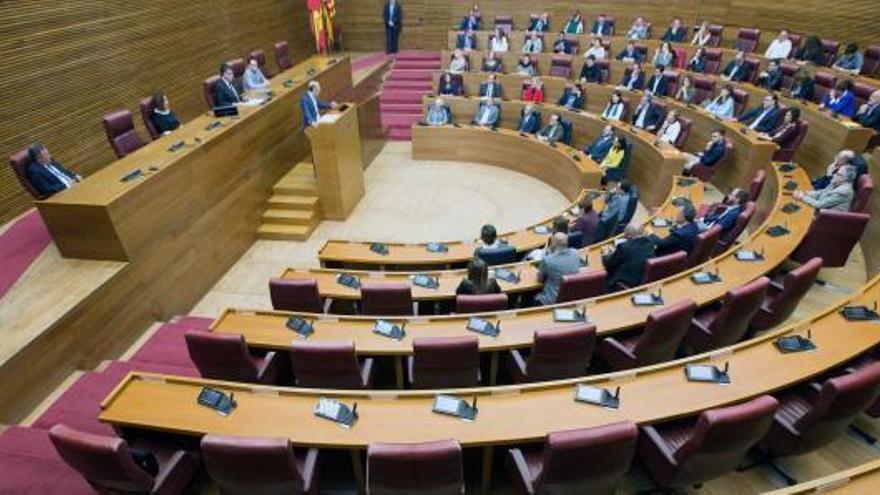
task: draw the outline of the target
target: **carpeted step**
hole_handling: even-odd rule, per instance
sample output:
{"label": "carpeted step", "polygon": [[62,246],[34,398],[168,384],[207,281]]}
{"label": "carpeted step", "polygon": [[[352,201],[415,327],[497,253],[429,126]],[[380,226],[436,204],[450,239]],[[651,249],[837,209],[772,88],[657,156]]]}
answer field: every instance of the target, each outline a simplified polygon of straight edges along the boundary
{"label": "carpeted step", "polygon": [[390,127],[387,136],[389,140],[396,141],[410,141],[412,138],[411,132],[411,128],[407,127]]}
{"label": "carpeted step", "polygon": [[423,91],[410,91],[394,90],[392,91],[383,92],[380,97],[380,103],[421,103],[423,97],[426,93]]}
{"label": "carpeted step", "polygon": [[433,88],[433,84],[432,81],[420,81],[398,80],[386,82],[383,87],[383,91],[418,91],[431,92]]}
{"label": "carpeted step", "polygon": [[403,61],[397,60],[394,65],[394,70],[438,70],[441,68],[441,64],[439,60],[435,61],[429,60],[405,60]]}
{"label": "carpeted step", "polygon": [[191,316],[180,316],[172,319],[172,322],[184,325],[195,330],[206,330],[214,323],[214,318]]}
{"label": "carpeted step", "polygon": [[433,81],[433,71],[427,70],[392,70],[385,79],[386,83],[393,81]]}
{"label": "carpeted step", "polygon": [[380,109],[382,113],[399,114],[423,114],[423,105],[414,103],[380,103]]}
{"label": "carpeted step", "polygon": [[185,340],[185,332],[195,330],[179,324],[165,324],[131,357],[130,361],[136,363],[174,366],[192,369],[196,368],[189,355]]}
{"label": "carpeted step", "polygon": [[442,53],[434,51],[403,51],[395,54],[395,60],[398,61],[423,60],[439,61]]}
{"label": "carpeted step", "polygon": [[410,115],[388,114],[382,114],[382,125],[390,127],[408,127],[422,119],[420,115]]}
{"label": "carpeted step", "polygon": [[17,426],[11,426],[0,433],[0,493],[5,494],[75,495],[96,493],[79,473],[67,465],[60,456],[49,438],[48,432],[44,430]]}

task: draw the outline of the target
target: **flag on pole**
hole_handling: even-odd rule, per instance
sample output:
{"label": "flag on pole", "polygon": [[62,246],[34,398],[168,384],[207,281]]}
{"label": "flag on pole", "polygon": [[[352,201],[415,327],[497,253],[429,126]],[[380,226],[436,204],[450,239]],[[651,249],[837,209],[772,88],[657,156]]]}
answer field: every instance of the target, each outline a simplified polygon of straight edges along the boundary
{"label": "flag on pole", "polygon": [[319,53],[326,53],[332,49],[334,37],[333,20],[336,14],[335,0],[306,0],[307,7],[310,12],[310,24],[315,41],[316,51]]}

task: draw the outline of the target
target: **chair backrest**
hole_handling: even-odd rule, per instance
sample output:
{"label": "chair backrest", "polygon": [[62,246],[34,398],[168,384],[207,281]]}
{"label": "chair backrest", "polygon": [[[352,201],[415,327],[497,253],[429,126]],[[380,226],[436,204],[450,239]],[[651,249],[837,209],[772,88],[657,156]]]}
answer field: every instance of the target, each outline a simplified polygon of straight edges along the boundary
{"label": "chair backrest", "polygon": [[585,375],[594,349],[596,333],[595,324],[583,323],[556,329],[539,330],[535,332],[532,350],[527,359],[526,374],[529,381],[542,381],[575,377]]}
{"label": "chair backrest", "polygon": [[860,73],[864,76],[873,76],[879,73],[878,69],[880,69],[880,45],[871,45],[865,48],[863,58],[863,65]]}
{"label": "chair backrest", "polygon": [[686,299],[654,311],[649,314],[645,328],[638,341],[632,351],[636,357],[637,366],[644,366],[673,359],[682,340],[690,328],[691,322],[696,310],[696,303],[692,300]]}
{"label": "chair backrest", "polygon": [[119,110],[105,115],[102,120],[107,137],[117,157],[121,158],[142,147],[146,144],[134,128],[132,113],[128,110]]}
{"label": "chair backrest", "polygon": [[735,114],[738,115],[745,111],[749,98],[749,94],[745,90],[738,88],[734,88],[732,92],[732,96],[734,100],[735,109],[734,110]]}
{"label": "chair backrest", "polygon": [[203,378],[234,381],[253,382],[258,381],[258,371],[257,366],[247,347],[243,335],[236,334],[196,331],[188,331],[185,336],[188,352]]}
{"label": "chair backrest", "polygon": [[685,251],[681,250],[667,255],[655,257],[647,260],[642,283],[645,284],[660,280],[681,272],[687,268],[688,255]]}
{"label": "chair backrest", "polygon": [[386,316],[413,316],[413,303],[411,285],[404,283],[363,283],[361,287],[361,311],[363,315]]}
{"label": "chair backrest", "polygon": [[813,220],[806,235],[789,258],[802,264],[814,257],[823,258],[823,267],[839,267],[845,265],[850,253],[862,235],[870,218],[870,214],[821,209]]}
{"label": "chair backrest", "polygon": [[764,186],[766,178],[766,173],[764,169],[759,169],[754,175],[749,187],[749,201],[756,202],[760,196]]}
{"label": "chair backrest", "polygon": [[708,27],[708,31],[710,35],[708,42],[707,41],[706,46],[711,47],[719,47],[723,33],[724,25],[710,24]]}
{"label": "chair backrest", "polygon": [[712,78],[694,75],[693,79],[694,89],[694,102],[698,104],[713,96],[715,88],[715,80]]}
{"label": "chair backrest", "polygon": [[49,438],[63,460],[87,480],[92,487],[103,493],[129,492],[134,493],[150,493],[154,484],[154,478],[134,462],[130,449],[126,441],[120,438],[92,434],[75,430],[59,423],[49,430]]}
{"label": "chair backrest", "polygon": [[747,332],[750,322],[760,308],[769,287],[770,281],[767,277],[761,277],[751,282],[729,290],[725,295],[722,307],[713,320],[709,323],[709,329],[712,334],[710,348],[714,349],[734,344],[740,340]]}
{"label": "chair backrest", "polygon": [[549,433],[545,440],[542,468],[539,476],[535,483],[535,493],[591,493],[595,494],[612,493],[619,480],[624,476],[631,466],[637,443],[638,430],[636,424],[630,421],[623,421],[599,427],[555,432]]}
{"label": "chair backrest", "polygon": [[156,128],[151,117],[153,112],[153,108],[152,97],[146,97],[139,100],[139,104],[138,105],[140,114],[142,118],[144,125],[152,139],[157,139],[161,136]]}
{"label": "chair backrest", "polygon": [[856,99],[857,107],[867,102],[871,94],[877,89],[874,84],[876,83],[871,84],[861,81],[853,81],[853,93]]}
{"label": "chair backrest", "polygon": [[302,475],[291,444],[288,438],[244,437],[205,435],[201,441],[201,452],[207,472],[223,493],[302,493],[303,487]]}
{"label": "chair backrest", "polygon": [[363,389],[365,385],[361,375],[361,368],[355,353],[354,342],[314,342],[294,341],[291,345],[290,353],[292,366],[297,386],[303,387],[318,388]]}
{"label": "chair backrest", "polygon": [[701,414],[691,435],[672,455],[678,465],[677,479],[683,484],[696,484],[716,477],[735,469],[745,457],[749,449],[759,441],[767,432],[772,424],[774,414],[778,408],[778,401],[772,397],[765,395],[744,403],[728,407],[706,411]]}
{"label": "chair backrest", "polygon": [[509,34],[513,27],[513,20],[512,16],[508,15],[495,15],[495,27],[501,29],[505,32]]}
{"label": "chair backrest", "polygon": [[568,47],[569,51],[568,53],[573,54],[578,54],[580,46],[579,45],[579,41],[576,35],[565,35],[564,38]]}
{"label": "chair backrest", "polygon": [[264,49],[255,49],[249,53],[248,60],[256,60],[259,67],[261,71],[266,78],[271,78],[274,76],[274,72],[268,67]]}
{"label": "chair backrest", "polygon": [[487,265],[491,266],[503,264],[512,263],[516,261],[516,251],[514,247],[509,245],[487,249],[481,248],[476,251],[475,255],[484,261]]}
{"label": "chair backrest", "polygon": [[289,47],[287,41],[282,41],[274,43],[274,49],[276,64],[280,72],[284,71],[292,67],[293,65],[290,58],[289,51]]}
{"label": "chair backrest", "polygon": [[825,96],[836,85],[837,79],[835,74],[827,71],[816,71],[814,78],[815,87],[814,94],[814,101],[819,104]]}
{"label": "chair backrest", "polygon": [[792,44],[792,53],[801,47],[801,43],[804,37],[804,33],[798,33],[790,31],[788,37]]}
{"label": "chair backrest", "polygon": [[605,282],[607,275],[607,271],[601,270],[582,271],[575,274],[567,275],[563,276],[560,285],[556,302],[560,303],[596,297],[605,293]]}
{"label": "chair backrest", "polygon": [[721,63],[722,53],[720,49],[716,48],[706,48],[704,51],[704,73],[718,75],[721,69]]}
{"label": "chair backrest", "polygon": [[786,320],[794,311],[797,307],[799,302],[810,289],[815,281],[822,266],[822,259],[817,257],[787,273],[784,278],[782,290],[765,306],[772,314],[772,321],[768,322],[771,327]]}
{"label": "chair backrest", "polygon": [[667,84],[667,96],[675,96],[678,90],[679,81],[680,75],[679,71],[675,70],[665,70],[662,75],[665,80]]}
{"label": "chair backrest", "polygon": [[793,88],[794,81],[794,77],[797,71],[800,67],[797,62],[790,60],[781,60],[780,63],[780,68],[782,72],[783,76],[782,88],[789,89]]}
{"label": "chair backrest", "polygon": [[26,170],[30,162],[30,157],[27,148],[16,152],[10,155],[10,165],[15,175],[23,187],[37,200],[44,199],[49,195],[42,194],[37,190],[28,178]]}
{"label": "chair backrest", "polygon": [[603,83],[607,83],[610,76],[610,60],[606,59],[601,60],[597,60],[595,65],[599,68],[600,76],[599,82],[605,84]]}
{"label": "chair backrest", "polygon": [[863,213],[866,211],[870,197],[871,197],[874,187],[873,180],[869,173],[865,173],[860,176],[856,182],[855,193],[853,201],[850,208],[850,212]]}
{"label": "chair backrest", "polygon": [[797,133],[790,146],[778,149],[774,154],[773,160],[787,162],[792,160],[795,154],[804,140],[809,130],[810,126],[810,120],[802,119],[797,122]]}
{"label": "chair backrest", "polygon": [[753,57],[745,57],[744,64],[748,72],[744,80],[753,84],[755,84],[759,73],[760,59]]}
{"label": "chair backrest", "polygon": [[840,46],[840,42],[836,40],[826,39],[822,39],[820,40],[824,54],[824,65],[831,66],[836,58]]}
{"label": "chair backrest", "polygon": [[674,146],[680,150],[682,150],[684,147],[690,134],[692,126],[692,120],[687,117],[680,116],[679,120],[681,127],[679,134],[674,143],[673,142]]}
{"label": "chair backrest", "polygon": [[210,110],[213,110],[216,106],[215,98],[214,94],[215,88],[221,76],[215,75],[210,77],[209,77],[203,81],[203,96],[206,104]]}
{"label": "chair backrest", "polygon": [[323,313],[323,307],[319,293],[317,281],[313,279],[292,279],[272,278],[269,283],[269,289],[272,306],[276,310],[317,313]]}
{"label": "chair backrest", "polygon": [[720,240],[721,243],[725,248],[735,243],[737,239],[742,233],[745,230],[755,213],[756,209],[755,202],[749,201],[738,216],[735,224]]}
{"label": "chair backrest", "polygon": [[714,225],[698,235],[694,243],[694,245],[688,258],[688,267],[694,267],[705,262],[710,258],[721,235],[721,225]]}
{"label": "chair backrest", "polygon": [[735,49],[748,53],[754,52],[758,44],[760,37],[761,29],[744,27],[738,30],[737,39],[735,45]]}
{"label": "chair backrest", "polygon": [[420,493],[430,495],[461,495],[464,491],[464,482],[462,452],[460,445],[455,439],[411,444],[372,443],[367,448],[367,493],[372,495],[391,494]]}
{"label": "chair backrest", "polygon": [[500,311],[508,309],[508,296],[504,293],[499,294],[488,294],[466,295],[460,295],[456,296],[456,313],[468,313],[485,312]]}
{"label": "chair backrest", "polygon": [[551,61],[551,65],[549,73],[550,76],[554,76],[566,78],[570,77],[572,62],[570,56],[564,55],[554,55]]}
{"label": "chair backrest", "polygon": [[573,125],[571,121],[565,118],[560,118],[559,122],[563,130],[563,134],[560,140],[563,144],[571,145]]}
{"label": "chair backrest", "polygon": [[458,337],[436,337],[416,338],[413,342],[412,381],[413,388],[428,389],[474,387],[478,385],[479,369],[479,342],[475,336],[462,336]]}

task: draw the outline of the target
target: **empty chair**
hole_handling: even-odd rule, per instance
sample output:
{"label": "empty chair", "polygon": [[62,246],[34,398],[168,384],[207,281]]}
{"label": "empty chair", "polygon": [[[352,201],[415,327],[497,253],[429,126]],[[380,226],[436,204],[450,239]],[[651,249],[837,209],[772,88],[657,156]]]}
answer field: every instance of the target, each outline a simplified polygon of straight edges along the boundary
{"label": "empty chair", "polygon": [[735,43],[735,49],[748,53],[754,52],[759,42],[761,30],[760,29],[754,28],[747,28],[745,27],[738,30],[737,39]]}
{"label": "empty chair", "polygon": [[759,169],[754,175],[749,187],[749,201],[756,202],[760,196],[764,186],[766,179],[766,173],[763,169]]}
{"label": "empty chair", "polygon": [[224,62],[232,69],[235,79],[238,80],[241,78],[245,70],[245,66],[246,64],[244,58],[236,58]]}
{"label": "empty chair", "polygon": [[508,245],[495,248],[481,248],[476,250],[475,255],[484,261],[487,265],[492,266],[511,263],[515,262],[517,260],[515,247]]}
{"label": "empty chair", "polygon": [[603,84],[607,83],[609,78],[610,72],[610,61],[606,59],[601,60],[597,60],[596,65],[599,69],[600,75],[599,82]]}
{"label": "empty chair", "polygon": [[290,58],[289,51],[289,47],[287,41],[283,41],[274,43],[274,51],[276,64],[280,73],[291,68],[293,65]]}
{"label": "empty chair", "polygon": [[328,300],[326,304],[322,303],[318,288],[317,280],[311,279],[293,279],[271,278],[269,285],[269,291],[273,309],[277,310],[316,313],[322,313],[327,311],[332,301]]}
{"label": "empty chair", "polygon": [[793,85],[795,75],[800,66],[796,61],[788,60],[780,60],[780,66],[783,76],[782,89],[790,90]]}
{"label": "empty chair", "polygon": [[820,40],[824,54],[824,65],[831,66],[836,58],[839,50],[840,42],[836,40],[824,39],[824,38]]}
{"label": "empty chair", "polygon": [[181,450],[175,451],[150,451],[158,465],[158,472],[151,473],[135,462],[132,450],[124,439],[115,437],[99,435],[74,430],[62,424],[58,424],[49,431],[49,438],[64,461],[81,475],[93,488],[101,493],[131,493],[170,494],[183,493],[199,470],[198,455]]}
{"label": "empty chair", "polygon": [[706,48],[704,51],[704,73],[709,74],[718,75],[721,69],[721,63],[722,53],[720,49],[714,48]]}
{"label": "empty chair", "polygon": [[409,381],[413,388],[422,389],[457,388],[474,387],[479,384],[479,358],[478,339],[474,336],[463,336],[461,337],[438,337],[416,338],[413,342],[413,356],[407,358]]}
{"label": "empty chair", "polygon": [[693,82],[695,91],[694,96],[694,103],[701,104],[706,100],[711,97],[715,89],[715,80],[708,77],[694,75]]}
{"label": "empty chair", "polygon": [[717,171],[717,170],[726,165],[731,158],[734,151],[734,146],[732,140],[729,138],[725,138],[725,152],[716,164],[710,167],[700,164],[695,165],[691,170],[691,174],[696,177],[705,182],[709,182]]}
{"label": "empty chair", "polygon": [[296,385],[302,387],[317,388],[362,389],[371,388],[373,380],[373,358],[366,358],[362,365],[356,356],[354,342],[315,342],[293,341],[290,352],[292,365]]}
{"label": "empty chair", "polygon": [[734,470],[745,458],[749,449],[767,433],[779,404],[773,397],[765,395],[745,403],[723,408],[709,410],[701,413],[697,420],[681,420],[665,425],[641,427],[638,444],[639,456],[655,483],[662,488],[681,487],[700,484]]}
{"label": "empty chair", "polygon": [[514,380],[519,383],[585,376],[595,344],[596,326],[586,323],[582,323],[558,329],[535,331],[532,350],[525,359],[519,350],[510,350],[509,369]]}
{"label": "empty chair", "polygon": [[221,78],[217,75],[209,77],[203,81],[203,97],[208,108],[212,111],[216,106],[214,94],[214,89]]}
{"label": "empty chair", "polygon": [[636,335],[620,337],[608,337],[599,344],[597,353],[604,363],[616,371],[644,366],[669,360],[675,357],[679,345],[690,328],[696,309],[695,301],[687,299],[657,310],[649,314],[644,330]]}
{"label": "empty chair", "polygon": [[623,421],[599,427],[547,433],[543,448],[512,449],[508,450],[507,464],[513,478],[517,493],[524,494],[567,493],[613,494],[618,482],[630,468],[636,450],[638,431],[636,424],[630,421]]}
{"label": "empty chair", "polygon": [[863,65],[860,74],[864,76],[875,76],[880,73],[880,45],[871,45],[865,48],[863,56]]}
{"label": "empty chair", "polygon": [[105,115],[102,120],[107,137],[117,157],[121,158],[144,146],[146,144],[134,128],[132,113],[127,110],[120,110]]}
{"label": "empty chair", "polygon": [[551,76],[566,78],[566,79],[570,77],[572,64],[571,57],[566,55],[554,55],[552,59],[549,74]]}
{"label": "empty chair", "polygon": [[865,82],[857,81],[853,80],[853,87],[852,91],[856,98],[856,106],[858,107],[867,102],[871,94],[876,90],[875,83],[870,84]]}
{"label": "empty chair", "polygon": [[803,263],[814,257],[820,257],[823,261],[823,267],[840,267],[845,265],[850,253],[861,237],[870,218],[870,214],[837,211],[833,210],[821,209],[813,220],[806,235],[798,246],[790,256],[790,260]]}
{"label": "empty chair", "polygon": [[710,24],[708,27],[708,31],[710,35],[709,39],[705,46],[712,47],[719,47],[723,33],[724,26],[716,24]]}
{"label": "empty chair", "polygon": [[683,150],[688,138],[691,131],[692,125],[692,120],[686,117],[680,116],[679,120],[681,128],[678,136],[673,144],[678,150]]}
{"label": "empty chair", "polygon": [[500,311],[508,309],[508,296],[504,293],[499,294],[458,295],[456,295],[456,313],[470,313]]}
{"label": "empty chair", "polygon": [[732,289],[727,292],[720,306],[716,304],[699,311],[692,321],[691,329],[684,339],[686,347],[697,353],[705,352],[736,343],[745,335],[748,330],[750,322],[759,310],[769,288],[770,280],[766,277],[761,277],[751,282]]}
{"label": "empty chair", "polygon": [[319,451],[314,448],[295,450],[287,438],[237,437],[233,436],[205,435],[201,441],[201,450],[207,472],[223,494],[227,495],[291,493],[316,494],[318,481],[317,470]]}
{"label": "empty chair", "polygon": [[721,226],[714,225],[698,235],[691,252],[688,257],[688,267],[691,268],[704,263],[710,259],[721,234]]}
{"label": "empty chair", "polygon": [[869,200],[872,194],[874,187],[873,180],[869,173],[865,173],[859,177],[856,183],[854,198],[850,208],[850,212],[864,213],[867,208]]}
{"label": "empty chair", "polygon": [[158,139],[162,134],[157,130],[151,117],[153,110],[153,101],[152,97],[146,97],[139,100],[139,111],[143,121],[144,125],[152,139]]}
{"label": "empty chair", "polygon": [[687,268],[688,254],[684,251],[677,251],[667,255],[655,257],[647,260],[642,283],[646,284],[660,280],[681,272]]}
{"label": "empty chair", "polygon": [[874,403],[880,393],[880,363],[875,363],[863,367],[851,373],[828,379],[820,386],[811,384],[783,393],[779,398],[780,406],[769,432],[760,445],[761,449],[772,457],[778,457],[802,454],[819,448],[839,438],[854,418]]}
{"label": "empty chair", "polygon": [[410,284],[402,283],[362,283],[361,288],[361,313],[365,315],[382,316],[411,316],[415,314],[411,288]]}
{"label": "empty chair", "polygon": [[560,303],[585,299],[599,296],[605,293],[605,280],[608,273],[604,270],[594,270],[590,271],[582,271],[576,274],[566,275],[562,277],[556,302]]}
{"label": "empty chair", "polygon": [[714,254],[717,255],[727,250],[734,245],[739,237],[744,231],[755,214],[756,207],[754,202],[748,201],[739,215],[735,224],[727,233],[721,236],[716,244]]}
{"label": "empty chair", "polygon": [[770,284],[767,295],[758,312],[752,320],[750,326],[751,332],[765,330],[782,323],[793,313],[799,302],[808,291],[817,277],[822,265],[822,258],[813,258],[806,263],[786,274],[782,284],[774,282]]}
{"label": "empty chair", "polygon": [[735,110],[734,110],[736,115],[741,115],[745,110],[748,103],[749,98],[749,94],[744,90],[735,87],[731,93],[734,100]]}
{"label": "empty chair", "polygon": [[26,169],[30,162],[30,157],[27,148],[13,153],[10,157],[10,166],[21,185],[37,200],[44,199],[50,195],[40,193],[31,182],[27,175]]}
{"label": "empty chair", "polygon": [[273,71],[269,68],[267,62],[264,49],[257,49],[250,52],[249,56],[249,60],[256,60],[259,68],[266,78],[271,79],[274,75]]}
{"label": "empty chair", "polygon": [[662,75],[667,84],[667,95],[673,96],[677,93],[680,75],[679,71],[675,70],[665,70]]}
{"label": "empty chair", "polygon": [[773,161],[779,161],[788,162],[792,160],[795,154],[804,140],[809,130],[810,124],[808,120],[804,119],[800,119],[797,124],[797,133],[794,140],[791,142],[790,146],[776,150],[773,156]]}
{"label": "empty chair", "polygon": [[[673,60],[673,64],[675,68],[681,69],[685,69],[688,61],[687,50],[682,47],[673,47],[672,51],[674,55]],[[670,88],[667,94],[673,95],[676,93]]]}
{"label": "empty chair", "polygon": [[508,34],[512,31],[513,27],[513,20],[512,16],[508,15],[495,15],[495,27],[500,29]]}
{"label": "empty chair", "polygon": [[407,493],[421,493],[433,495],[461,495],[464,491],[464,481],[462,451],[458,442],[453,439],[439,441],[409,444],[371,443],[367,450],[367,494],[372,495],[399,495]]}
{"label": "empty chair", "polygon": [[814,78],[814,103],[821,103],[824,98],[835,86],[837,82],[836,74],[826,71],[816,71]]}
{"label": "empty chair", "polygon": [[275,352],[269,352],[262,358],[253,356],[249,351],[242,335],[197,331],[189,331],[184,335],[189,354],[203,378],[269,384],[275,383],[280,369],[281,361]]}

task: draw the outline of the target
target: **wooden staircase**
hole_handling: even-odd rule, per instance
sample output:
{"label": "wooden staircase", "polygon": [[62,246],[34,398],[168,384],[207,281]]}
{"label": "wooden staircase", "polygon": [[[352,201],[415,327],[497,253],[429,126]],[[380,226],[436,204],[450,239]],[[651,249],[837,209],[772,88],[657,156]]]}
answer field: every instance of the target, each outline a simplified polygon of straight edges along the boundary
{"label": "wooden staircase", "polygon": [[258,235],[260,239],[305,241],[322,219],[313,164],[309,162],[301,162],[274,185],[272,195],[269,199],[267,209],[263,215],[262,224],[258,230]]}

